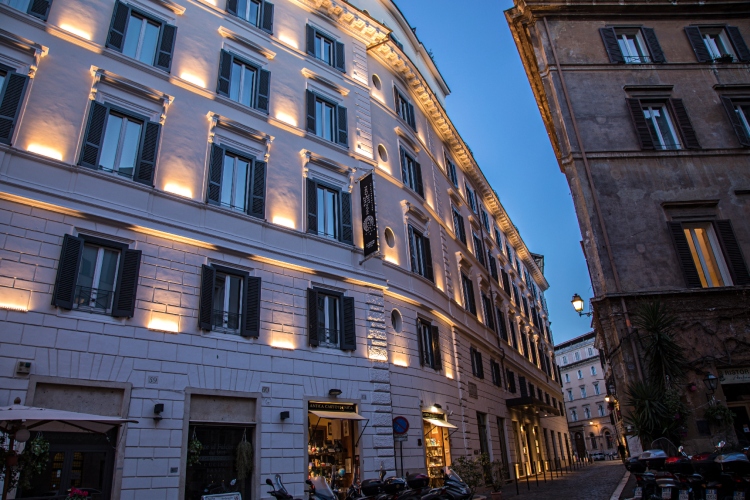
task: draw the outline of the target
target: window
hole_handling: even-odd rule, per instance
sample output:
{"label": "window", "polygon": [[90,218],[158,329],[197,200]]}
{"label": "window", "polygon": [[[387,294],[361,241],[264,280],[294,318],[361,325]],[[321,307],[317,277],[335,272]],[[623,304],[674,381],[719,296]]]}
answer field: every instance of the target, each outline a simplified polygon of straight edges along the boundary
{"label": "window", "polygon": [[598,404],[597,406],[598,410],[598,416],[602,417],[605,416],[604,406],[602,404]]}
{"label": "window", "polygon": [[573,401],[574,399],[573,393],[572,389],[568,389],[567,391],[568,399],[569,401]]}
{"label": "window", "polygon": [[[598,449],[597,446],[597,442],[594,433],[590,433],[590,436],[591,448],[595,450]],[[586,418],[590,418],[590,412],[587,408],[586,411],[587,415]]]}
{"label": "window", "polygon": [[671,234],[687,286],[693,288],[740,285],[750,284],[750,276],[730,220],[714,220],[714,221],[683,223],[675,221],[667,222]]}
{"label": "window", "polygon": [[501,370],[500,364],[493,359],[491,359],[490,364],[492,375],[492,382],[496,387],[502,387]]}
{"label": "window", "polygon": [[409,225],[408,230],[410,246],[411,271],[431,281],[434,279],[432,262],[430,241],[428,237],[416,229]]}
{"label": "window", "polygon": [[652,63],[662,63],[666,62],[663,52],[653,29],[644,27],[616,28],[607,27],[600,30],[610,61],[614,63],[639,64]]}
{"label": "window", "polygon": [[489,217],[487,213],[483,208],[481,212],[482,223],[485,229],[488,233],[490,232],[490,228]]}
{"label": "window", "polygon": [[247,62],[227,51],[221,50],[221,57],[217,93],[246,106],[268,113],[269,108],[270,72],[259,68],[255,65]]}
{"label": "window", "polygon": [[240,18],[269,33],[273,33],[273,23],[274,5],[268,2],[261,0],[227,0],[227,11],[231,14]]}
{"label": "window", "polygon": [[449,178],[452,183],[455,187],[458,187],[458,183],[457,170],[455,165],[448,157],[445,153],[445,158],[446,170]]}
{"label": "window", "polygon": [[640,143],[642,149],[668,150],[691,149],[700,149],[700,145],[686,109],[682,99],[671,99],[658,101],[637,99],[627,99],[627,101]]}
{"label": "window", "polygon": [[589,357],[595,356],[594,355],[594,351],[592,347],[588,347],[590,348],[587,348],[587,352]]}
{"label": "window", "polygon": [[204,330],[250,337],[258,337],[260,329],[260,298],[261,278],[252,277],[246,272],[215,265],[202,265],[201,294],[199,310],[199,327]]}
{"label": "window", "polygon": [[577,370],[577,377],[580,381],[583,377],[582,372],[581,370]]}
{"label": "window", "polygon": [[585,386],[581,386],[580,389],[581,394],[581,398],[585,398],[587,397],[587,393],[586,388]]}
{"label": "window", "polygon": [[474,213],[477,213],[477,204],[474,191],[469,187],[468,183],[465,183],[465,188],[466,196],[468,203],[470,207]]}
{"label": "window", "polygon": [[462,273],[462,283],[463,295],[464,307],[467,311],[476,316],[477,312],[476,311],[475,299],[474,294],[473,283],[466,275]]}
{"label": "window", "polygon": [[730,98],[722,95],[721,99],[741,145],[745,147],[750,147],[750,98]]}
{"label": "window", "polygon": [[209,203],[240,211],[259,218],[265,218],[265,191],[266,163],[255,160],[248,155],[217,144],[212,144],[207,197]]}
{"label": "window", "polygon": [[504,251],[503,246],[501,234],[500,230],[496,227],[495,226],[494,231],[495,239],[497,244],[500,249],[501,253],[502,252]]}
{"label": "window", "polygon": [[454,233],[457,239],[461,241],[465,245],[467,244],[463,217],[455,206],[452,206],[453,223],[454,227]]}
{"label": "window", "polygon": [[593,383],[594,391],[595,395],[600,395],[600,389],[598,381]]}
{"label": "window", "polygon": [[473,375],[480,379],[484,379],[483,365],[481,352],[474,348],[475,347],[470,347],[470,355],[472,367],[472,371]]}
{"label": "window", "polygon": [[0,143],[11,144],[19,115],[29,77],[16,72],[10,68],[0,64]]}
{"label": "window", "polygon": [[314,179],[308,178],[306,182],[307,200],[307,232],[337,240],[349,244],[353,244],[353,235],[351,209],[351,194],[347,192]]}
{"label": "window", "polygon": [[81,166],[113,172],[141,183],[152,186],[161,128],[160,124],[116,107],[92,101],[86,132],[79,161]]}
{"label": "window", "polygon": [[687,26],[685,30],[699,62],[721,62],[750,61],[750,52],[738,28],[731,26]]}
{"label": "window", "polygon": [[567,373],[563,376],[565,377],[565,381],[566,383],[570,383],[570,377],[568,373]]}
{"label": "window", "polygon": [[39,18],[46,21],[48,16],[52,0],[0,0],[0,4],[5,4],[13,8]]}
{"label": "window", "polygon": [[438,327],[423,319],[418,319],[417,324],[418,345],[419,349],[420,361],[420,366],[427,366],[435,370],[442,370],[442,360]]}
{"label": "window", "polygon": [[508,391],[512,393],[516,393],[516,386],[515,373],[510,370],[506,369],[506,380]]}
{"label": "window", "polygon": [[424,198],[424,191],[423,186],[422,173],[420,164],[416,161],[415,156],[408,152],[402,147],[400,149],[400,157],[403,183],[417,193],[420,197]]}
{"label": "window", "polygon": [[486,267],[484,256],[484,249],[483,244],[480,237],[476,233],[472,233],[473,239],[474,248],[474,252],[475,256],[481,265]]}
{"label": "window", "polygon": [[578,421],[578,416],[577,411],[576,409],[572,409],[571,412],[571,420],[574,421]]}
{"label": "window", "polygon": [[488,249],[487,252],[487,260],[489,264],[489,268],[491,276],[495,281],[499,283],[499,278],[497,266],[497,261],[493,255],[492,250]]}
{"label": "window", "polygon": [[497,319],[499,330],[501,337],[504,341],[509,342],[508,330],[507,329],[505,315],[502,310],[498,307],[496,307]]}
{"label": "window", "polygon": [[329,35],[307,24],[306,29],[306,37],[307,53],[312,56],[328,65],[334,67],[340,71],[345,73],[345,55],[344,44],[335,40],[333,36]]}
{"label": "window", "polygon": [[416,124],[413,104],[394,86],[394,101],[397,115],[409,125],[414,130],[416,130]]}
{"label": "window", "polygon": [[590,369],[591,375],[594,376],[597,374],[596,368],[595,366],[591,366]]}
{"label": "window", "polygon": [[116,1],[106,46],[132,58],[169,72],[171,65],[177,28],[164,22],[139,11],[122,2]]}
{"label": "window", "polygon": [[563,365],[567,365],[568,364],[568,360],[566,355],[562,356],[562,363]]}
{"label": "window", "polygon": [[[575,361],[580,361],[581,357],[580,358],[580,354],[577,350],[574,354]],[[580,374],[580,371],[579,372]]]}
{"label": "window", "polygon": [[591,417],[591,412],[589,407],[584,407],[584,416],[586,419],[590,419]]}
{"label": "window", "polygon": [[480,449],[480,453],[485,454],[489,454],[489,445],[487,423],[487,416],[485,413],[477,412],[477,416],[478,434]]}
{"label": "window", "polygon": [[493,313],[494,312],[490,298],[486,294],[482,293],[483,313],[485,321],[486,326],[492,330],[492,331],[496,331],[495,325],[495,321]]}
{"label": "window", "polygon": [[132,317],[134,314],[135,300],[142,251],[129,249],[126,245],[84,235],[77,237],[66,234],[64,237],[53,295],[53,305],[68,310],[76,309],[94,313],[106,314],[118,317]]}
{"label": "window", "polygon": [[335,348],[352,351],[356,349],[355,311],[353,298],[344,296],[339,292],[315,288],[309,288],[307,292],[308,306],[308,341],[310,346],[315,346]]}
{"label": "window", "polygon": [[307,101],[307,132],[311,133],[319,137],[346,147],[348,147],[348,130],[347,111],[345,107],[336,104],[308,90],[306,91]]}

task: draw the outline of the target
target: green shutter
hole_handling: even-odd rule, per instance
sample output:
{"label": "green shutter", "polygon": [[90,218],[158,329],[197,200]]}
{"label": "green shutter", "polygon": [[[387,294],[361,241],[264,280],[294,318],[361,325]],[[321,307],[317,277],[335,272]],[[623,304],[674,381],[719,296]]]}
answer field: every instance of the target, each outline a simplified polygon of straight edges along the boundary
{"label": "green shutter", "polygon": [[739,141],[742,146],[746,147],[750,147],[750,137],[747,132],[735,106],[731,98],[723,96],[721,97],[722,103],[728,115],[730,122],[732,125]]}
{"label": "green shutter", "polygon": [[425,362],[423,339],[422,330],[422,324],[420,319],[417,319],[416,324],[416,331],[418,343],[418,348],[419,360],[420,366],[424,366]]}
{"label": "green shutter", "polygon": [[642,150],[651,150],[655,149],[654,142],[643,111],[643,107],[639,99],[626,99],[626,103],[627,103],[640,145]]}

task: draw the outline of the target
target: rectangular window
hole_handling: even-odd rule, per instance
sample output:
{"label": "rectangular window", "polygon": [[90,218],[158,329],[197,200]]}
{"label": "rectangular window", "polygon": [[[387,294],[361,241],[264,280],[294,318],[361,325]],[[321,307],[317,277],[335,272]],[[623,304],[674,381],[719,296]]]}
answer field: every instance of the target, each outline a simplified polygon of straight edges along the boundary
{"label": "rectangular window", "polygon": [[52,0],[0,0],[0,4],[5,4],[13,8],[31,15],[46,21],[51,6]]}
{"label": "rectangular window", "polygon": [[497,244],[500,249],[501,253],[502,252],[506,251],[504,249],[503,242],[500,230],[496,227],[494,229],[495,239]]}
{"label": "rectangular window", "polygon": [[565,381],[566,383],[570,383],[570,377],[568,373],[567,373],[563,376],[565,377]]}
{"label": "rectangular window", "polygon": [[420,197],[424,198],[424,193],[422,175],[421,166],[415,158],[415,156],[408,152],[402,147],[400,150],[400,155],[402,175],[402,179],[403,183],[417,193]]}
{"label": "rectangular window", "polygon": [[509,342],[508,330],[507,329],[505,315],[502,310],[498,307],[496,307],[497,321],[501,338],[506,342]]}
{"label": "rectangular window", "polygon": [[595,365],[590,367],[591,375],[594,376],[597,374],[597,373]]}
{"label": "rectangular window", "polygon": [[346,297],[339,292],[315,288],[311,288],[307,290],[308,334],[308,341],[311,346],[329,347],[344,350],[356,350],[356,335],[354,311],[354,298]]}
{"label": "rectangular window", "polygon": [[420,318],[417,322],[417,329],[420,357],[420,364],[436,370],[442,370],[442,365],[439,335],[438,327],[433,325],[429,322]]}
{"label": "rectangular window", "polygon": [[516,393],[516,383],[515,376],[514,372],[511,371],[506,369],[506,379],[507,387],[508,391],[512,393]]}
{"label": "rectangular window", "polygon": [[642,99],[626,99],[641,148],[645,150],[662,150],[701,149],[696,133],[682,99],[671,98],[658,100]]}
{"label": "rectangular window", "polygon": [[[270,79],[270,72],[262,69],[257,66],[242,59],[227,51],[221,50],[217,93],[246,106],[268,113],[269,107]],[[329,137],[334,137],[332,132]]]}
{"label": "rectangular window", "polygon": [[567,392],[569,402],[574,400],[572,389],[568,389]]}
{"label": "rectangular window", "polygon": [[345,57],[344,44],[335,40],[334,37],[312,26],[306,25],[306,32],[307,53],[326,64],[336,68],[340,71],[345,72]]}
{"label": "rectangular window", "polygon": [[568,362],[567,356],[562,356],[562,364],[567,366]]}
{"label": "rectangular window", "polygon": [[131,12],[130,19],[128,20],[123,49],[123,54],[150,65],[154,63],[161,24],[150,19],[135,12]]}
{"label": "rectangular window", "polygon": [[480,379],[484,379],[483,364],[481,352],[471,346],[470,350],[470,354],[472,365],[472,371],[473,375]]}
{"label": "rectangular window", "polygon": [[582,372],[581,370],[577,370],[577,377],[580,381],[583,377]]}
{"label": "rectangular window", "polygon": [[209,169],[209,178],[207,198],[209,203],[240,211],[259,218],[265,218],[265,187],[266,163],[258,161],[243,153],[214,143],[211,149],[211,161]]}
{"label": "rectangular window", "polygon": [[487,213],[483,208],[481,212],[482,223],[485,229],[489,234],[490,232],[490,228],[489,217]]}
{"label": "rectangular window", "polygon": [[750,60],[750,52],[738,28],[733,26],[687,26],[685,30],[698,60],[702,62],[714,62],[727,63]]}
{"label": "rectangular window", "polygon": [[683,229],[696,268],[700,277],[702,288],[710,287],[731,286],[732,282],[725,262],[721,254],[720,248],[712,223],[684,223]]}
{"label": "rectangular window", "polygon": [[[591,418],[591,414],[590,409],[589,407],[584,407],[584,417],[587,419]],[[594,440],[592,438],[592,445],[594,449],[596,449],[596,445]]]}
{"label": "rectangular window", "polygon": [[455,187],[458,187],[458,183],[457,170],[456,165],[450,160],[446,153],[445,158],[446,170],[449,178],[452,183]]}
{"label": "rectangular window", "polygon": [[492,378],[492,382],[494,386],[500,387],[502,386],[501,371],[500,364],[491,358],[490,363]]}
{"label": "rectangular window", "polygon": [[476,309],[474,291],[472,282],[466,275],[462,273],[462,285],[463,293],[464,307],[467,311],[476,316],[477,312]]}
{"label": "rectangular window", "polygon": [[587,350],[588,354],[589,357],[594,356],[594,352],[593,348],[589,347]]}
{"label": "rectangular window", "polygon": [[485,413],[477,412],[478,438],[479,436],[480,453],[485,454],[489,454],[489,444],[488,437],[487,420],[487,416]]}
{"label": "rectangular window", "polygon": [[596,395],[600,395],[600,391],[599,384],[600,383],[597,382],[593,383],[595,396]]}
{"label": "rectangular window", "polygon": [[474,191],[469,187],[468,183],[465,183],[465,188],[466,196],[468,203],[470,207],[474,213],[477,213],[477,204]]}
{"label": "rectangular window", "polygon": [[459,240],[465,245],[467,244],[463,217],[455,206],[452,206],[452,210],[454,230],[455,237]]}
{"label": "rectangular window", "polygon": [[76,301],[73,308],[87,311],[105,313],[110,313],[112,309],[115,287],[120,255],[119,250],[89,243],[84,243],[80,266],[76,283]]}
{"label": "rectangular window", "polygon": [[571,412],[571,420],[574,421],[578,421],[578,417],[577,412],[575,409],[572,409]]}
{"label": "rectangular window", "polygon": [[317,310],[318,324],[318,346],[337,348],[339,347],[339,342],[341,326],[340,321],[340,312],[341,308],[340,301],[340,295],[334,295],[323,292],[318,292]]}
{"label": "rectangular window", "polygon": [[586,398],[587,396],[587,392],[585,386],[581,386],[580,389],[581,394],[581,398]]}
{"label": "rectangular window", "polygon": [[148,15],[120,1],[116,1],[106,46],[144,63],[155,66],[166,71],[170,70],[176,34],[176,27]]}
{"label": "rectangular window", "polygon": [[306,93],[307,97],[307,131],[319,137],[346,147],[348,146],[348,132],[347,111],[345,107],[336,104],[327,99],[316,94],[308,90]]}
{"label": "rectangular window", "polygon": [[602,417],[605,416],[604,406],[601,404],[599,404],[598,407],[598,416]]}
{"label": "rectangular window", "polygon": [[228,13],[232,14],[269,33],[272,33],[274,5],[264,0],[227,0],[227,9]]}
{"label": "rectangular window", "polygon": [[638,64],[655,63],[664,63],[666,60],[655,33],[654,29],[645,27],[608,27],[599,29],[610,60],[614,63]]}
{"label": "rectangular window", "polygon": [[492,305],[490,298],[486,294],[482,293],[483,311],[486,326],[492,330],[492,331],[496,331],[495,324],[495,320],[493,314],[494,311]]}
{"label": "rectangular window", "polygon": [[682,149],[669,112],[665,104],[661,103],[644,103],[642,110],[650,131],[654,144],[656,150],[675,150]]}
{"label": "rectangular window", "polygon": [[394,87],[394,93],[396,112],[399,117],[403,120],[414,130],[416,130],[416,125],[414,109],[413,105],[398,89]]}
{"label": "rectangular window", "polygon": [[308,177],[307,182],[307,203],[308,217],[307,232],[337,240],[349,244],[353,244],[353,235],[351,213],[351,194],[347,192]]}
{"label": "rectangular window", "polygon": [[616,29],[617,38],[618,44],[623,55],[625,63],[630,64],[638,64],[651,62],[650,56],[640,30],[632,30]]}
{"label": "rectangular window", "polygon": [[750,147],[750,97],[730,98],[722,95],[721,99],[741,146]]}
{"label": "rectangular window", "polygon": [[481,265],[486,267],[484,256],[484,249],[483,244],[480,237],[476,233],[472,233],[473,239],[474,248],[474,252],[475,256]]}
{"label": "rectangular window", "polygon": [[431,281],[434,279],[433,272],[431,252],[431,248],[429,238],[409,224],[408,229],[412,272],[420,275]]}
{"label": "rectangular window", "polygon": [[241,318],[242,309],[244,276],[230,274],[217,271],[215,275],[213,297],[213,312],[211,325],[213,330],[223,333],[239,334],[242,323]]}
{"label": "rectangular window", "polygon": [[199,305],[199,318],[200,328],[204,330],[248,337],[258,337],[260,328],[260,296],[261,278],[252,277],[246,272],[215,265],[202,265],[201,294]]}
{"label": "rectangular window", "polygon": [[136,160],[144,122],[110,109],[105,127],[103,145],[100,158],[99,167],[104,170],[115,172],[123,176],[132,178],[136,165]]}
{"label": "rectangular window", "polygon": [[580,358],[580,354],[577,350],[574,354],[574,357],[575,361],[580,361],[581,357]]}

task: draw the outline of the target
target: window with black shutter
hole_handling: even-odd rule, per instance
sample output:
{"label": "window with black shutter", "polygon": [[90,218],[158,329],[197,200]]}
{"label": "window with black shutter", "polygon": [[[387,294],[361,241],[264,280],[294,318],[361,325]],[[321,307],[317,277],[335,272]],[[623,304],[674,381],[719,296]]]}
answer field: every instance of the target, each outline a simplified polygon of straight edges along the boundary
{"label": "window with black shutter", "polygon": [[327,140],[348,148],[348,129],[347,108],[337,104],[332,101],[309,90],[306,90],[306,104],[307,110],[306,131]]}
{"label": "window with black shutter", "polygon": [[490,299],[486,294],[483,293],[481,294],[483,306],[483,312],[486,326],[492,330],[492,331],[496,331],[494,313],[494,309],[492,303]]}
{"label": "window with black shutter", "polygon": [[15,9],[26,13],[45,21],[47,20],[52,2],[52,0],[0,0],[0,3],[6,4]]}
{"label": "window with black shutter", "polygon": [[452,213],[453,219],[454,233],[455,237],[465,245],[467,244],[466,235],[463,217],[455,206],[452,206]]}
{"label": "window with black shutter", "polygon": [[418,346],[421,366],[427,366],[438,371],[442,370],[442,355],[438,327],[419,317],[417,321],[417,328]]}
{"label": "window with black shutter", "polygon": [[211,147],[207,196],[207,203],[239,211],[261,219],[265,217],[265,206],[266,162],[256,160],[250,155],[230,147],[213,143]]}
{"label": "window with black shutter", "polygon": [[512,295],[509,276],[507,272],[504,268],[501,268],[500,270],[502,278],[502,284],[504,291],[508,294],[509,298]]}
{"label": "window with black shutter", "polygon": [[307,292],[308,312],[308,337],[309,345],[333,348],[349,351],[356,351],[356,331],[354,298],[345,296],[340,292],[319,288],[309,288]]}
{"label": "window with black shutter", "polygon": [[400,147],[400,156],[402,176],[403,183],[417,193],[420,197],[424,198],[424,192],[421,165],[416,159],[416,155],[410,152],[408,152],[402,147]]}
{"label": "window with black shutter", "polygon": [[750,61],[750,51],[738,28],[733,26],[717,26],[691,26],[685,27],[685,32],[699,62],[712,62],[725,63]]}
{"label": "window with black shutter", "polygon": [[508,369],[506,369],[506,386],[509,392],[514,393],[516,393],[516,381],[514,372]]}
{"label": "window with black shutter", "polygon": [[659,63],[665,63],[666,59],[653,29],[644,27],[606,27],[599,30],[609,57],[610,62],[632,64]]}
{"label": "window with black shutter", "polygon": [[483,364],[481,352],[479,352],[475,347],[470,347],[470,356],[472,363],[472,371],[473,375],[480,379],[484,378]]}
{"label": "window with black shutter", "polygon": [[11,68],[0,64],[0,143],[11,144],[20,114],[26,88],[29,81],[29,77],[16,72]]}
{"label": "window with black shutter", "polygon": [[307,232],[336,240],[348,244],[353,244],[352,208],[351,193],[314,178],[306,178]]}
{"label": "window with black shutter", "polygon": [[495,281],[499,283],[499,278],[496,259],[493,255],[491,250],[487,250],[487,258],[489,265],[490,273],[492,277]]}
{"label": "window with black shutter", "polygon": [[484,246],[482,241],[479,235],[475,233],[472,233],[473,239],[474,248],[474,252],[475,256],[479,262],[483,267],[486,267],[484,256]]}
{"label": "window with black shutter", "polygon": [[345,73],[345,48],[344,44],[338,41],[331,35],[319,29],[308,24],[306,27],[306,52],[310,55],[330,66],[334,67],[340,71]]}
{"label": "window with black shutter", "polygon": [[221,50],[220,57],[219,74],[217,88],[217,93],[246,106],[268,113],[269,109],[270,79],[270,72],[259,67],[225,50]]}
{"label": "window with black shutter", "polygon": [[465,187],[466,197],[469,205],[473,212],[477,214],[477,203],[474,190],[472,190],[468,184],[469,183],[465,183]]}
{"label": "window with black shutter", "polygon": [[394,101],[397,115],[409,125],[414,130],[416,130],[416,123],[413,103],[408,100],[404,94],[394,87]]}
{"label": "window with black shutter", "polygon": [[418,274],[431,281],[434,280],[430,241],[428,237],[411,225],[408,225],[409,247],[410,252],[411,268],[412,272]]}
{"label": "window with black shutter", "polygon": [[490,363],[492,378],[492,383],[498,387],[502,387],[501,367],[499,363],[491,358]]}
{"label": "window with black shutter", "polygon": [[202,266],[199,312],[199,326],[203,330],[255,338],[259,337],[260,323],[261,278],[250,276],[247,272],[213,264]]}
{"label": "window with black shutter", "polygon": [[488,233],[490,232],[490,228],[489,217],[487,213],[483,208],[481,211],[481,215],[482,223],[485,229]]}
{"label": "window with black shutter", "polygon": [[518,343],[517,336],[516,323],[511,314],[508,319],[509,319],[509,323],[510,329],[509,333],[512,347],[515,349],[518,349]]}
{"label": "window with black shutter", "polygon": [[458,182],[457,169],[455,163],[451,161],[446,152],[445,157],[446,170],[451,183],[456,187],[458,187]]}
{"label": "window with black shutter", "polygon": [[78,165],[111,172],[152,187],[159,145],[161,127],[160,123],[151,121],[144,117],[118,107],[92,101]]}
{"label": "window with black shutter", "polygon": [[685,148],[690,149],[701,149],[697,136],[682,99],[653,100],[647,99],[626,99],[641,147],[641,149],[674,150]]}
{"label": "window with black shutter", "polygon": [[474,290],[472,281],[465,274],[461,273],[464,305],[464,307],[467,311],[476,316],[477,312],[476,308]]}
{"label": "window with black shutter", "polygon": [[501,337],[504,341],[509,342],[508,332],[507,327],[505,315],[500,309],[501,308],[496,308],[497,316],[497,320],[499,328],[499,332]]}
{"label": "window with black shutter", "polygon": [[74,236],[66,234],[64,237],[53,294],[52,305],[65,309],[71,309],[120,317],[132,317],[134,313],[141,256],[141,251],[129,249],[126,245],[87,235]]}
{"label": "window with black shutter", "polygon": [[171,67],[177,28],[121,1],[116,0],[106,46],[132,58],[169,72]]}
{"label": "window with black shutter", "polygon": [[721,100],[741,146],[746,147],[750,147],[750,96],[746,97],[732,97],[722,96]]}
{"label": "window with black shutter", "polygon": [[274,6],[272,3],[262,0],[227,0],[226,7],[227,12],[246,21],[255,26],[269,33],[273,33],[273,24]]}

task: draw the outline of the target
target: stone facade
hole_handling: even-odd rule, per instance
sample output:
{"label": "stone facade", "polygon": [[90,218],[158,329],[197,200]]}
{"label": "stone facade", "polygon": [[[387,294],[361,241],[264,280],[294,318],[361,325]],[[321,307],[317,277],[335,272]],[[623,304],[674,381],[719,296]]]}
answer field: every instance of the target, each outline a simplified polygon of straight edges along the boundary
{"label": "stone facade", "polygon": [[[702,420],[711,398],[701,381],[710,374],[717,376],[750,366],[747,259],[750,254],[750,226],[747,218],[750,189],[747,113],[742,104],[750,93],[748,41],[750,37],[750,11],[746,2],[629,2],[625,4],[520,0],[506,14],[560,166],[571,188],[593,286],[594,324],[622,402],[628,384],[644,376],[641,336],[631,321],[642,303],[656,301],[666,305],[677,318],[677,331],[691,369],[680,387],[693,411],[686,425],[685,442],[693,452],[705,449],[720,430]],[[736,412],[735,432],[727,428],[730,440],[748,439],[747,397],[750,387],[742,379],[725,378],[714,396]]]}

